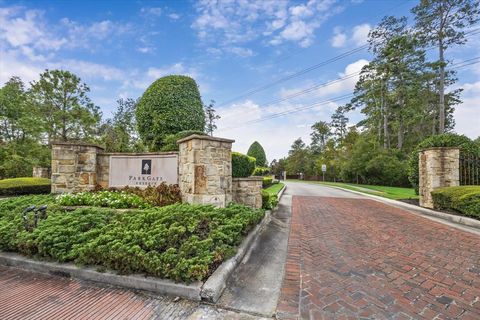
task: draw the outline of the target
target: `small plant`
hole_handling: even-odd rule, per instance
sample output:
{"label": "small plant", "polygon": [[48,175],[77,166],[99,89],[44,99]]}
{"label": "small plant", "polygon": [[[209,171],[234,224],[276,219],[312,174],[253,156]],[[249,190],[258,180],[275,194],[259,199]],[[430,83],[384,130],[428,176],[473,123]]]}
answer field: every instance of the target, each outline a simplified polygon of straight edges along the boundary
{"label": "small plant", "polygon": [[115,191],[108,191],[88,192],[84,192],[73,194],[68,194],[68,193],[57,196],[57,203],[66,206],[85,206],[106,207],[120,209],[137,208],[144,209],[152,206],[140,196],[131,193]]}
{"label": "small plant", "polygon": [[119,191],[137,195],[150,204],[154,206],[164,206],[172,204],[181,202],[181,198],[180,189],[178,185],[169,185],[163,182],[157,186],[149,186],[143,189],[136,187],[126,187],[119,189],[112,188],[111,191]]}
{"label": "small plant", "polygon": [[277,206],[278,202],[278,200],[277,195],[271,194],[268,192],[264,190],[262,190],[262,208],[267,210],[271,210],[275,208]]}

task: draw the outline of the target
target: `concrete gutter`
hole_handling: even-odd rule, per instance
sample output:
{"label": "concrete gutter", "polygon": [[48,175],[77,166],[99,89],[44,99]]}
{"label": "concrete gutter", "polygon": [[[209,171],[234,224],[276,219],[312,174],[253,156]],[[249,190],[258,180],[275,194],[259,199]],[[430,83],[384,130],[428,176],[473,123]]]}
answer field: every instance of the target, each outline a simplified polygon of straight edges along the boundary
{"label": "concrete gutter", "polygon": [[246,254],[254,247],[259,235],[265,228],[271,219],[271,211],[267,210],[262,220],[247,236],[237,249],[235,256],[222,263],[203,285],[200,294],[202,300],[215,303],[220,297],[226,286],[227,281],[237,267],[241,262]]}
{"label": "concrete gutter", "polygon": [[[371,198],[377,201],[389,204],[398,208],[404,209],[415,214],[420,215],[435,221],[444,223],[448,224],[452,226],[459,227],[464,230],[476,233],[480,233],[480,221],[475,219],[470,218],[438,211],[395,200],[348,189],[336,186],[326,185],[325,186],[334,188],[360,195]],[[458,225],[466,226],[468,229],[462,228]],[[469,229],[473,227],[475,230]]]}
{"label": "concrete gutter", "polygon": [[201,282],[197,282],[190,284],[175,283],[169,280],[161,279],[139,275],[119,275],[108,272],[102,273],[88,267],[78,267],[70,263],[62,263],[39,261],[33,260],[17,254],[11,253],[0,252],[0,264],[24,269],[28,271],[66,277],[71,277],[84,280],[98,282],[130,289],[150,291],[158,294],[184,297],[191,300],[200,301]]}

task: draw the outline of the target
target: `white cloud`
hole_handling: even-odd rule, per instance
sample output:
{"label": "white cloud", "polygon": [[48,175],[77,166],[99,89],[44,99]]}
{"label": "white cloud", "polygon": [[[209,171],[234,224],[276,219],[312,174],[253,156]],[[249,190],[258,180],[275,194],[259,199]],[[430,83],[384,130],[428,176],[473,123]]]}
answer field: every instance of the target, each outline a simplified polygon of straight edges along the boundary
{"label": "white cloud", "polygon": [[339,10],[336,5],[336,0],[310,0],[303,3],[272,0],[264,1],[246,0],[216,1],[202,0],[197,5],[198,15],[192,25],[198,36],[205,44],[216,42],[216,46],[223,50],[231,46],[237,47],[241,44],[245,44],[254,40],[260,40],[267,44],[278,45],[284,42],[293,42],[303,47],[308,47],[313,43],[316,31],[324,21]]}
{"label": "white cloud", "polygon": [[[369,62],[365,59],[361,59],[346,65],[344,72],[338,73],[338,78],[327,81],[323,81],[322,83],[332,82],[327,85],[322,86],[305,94],[299,95],[299,98],[304,100],[321,97],[321,98],[330,97],[334,95],[338,95],[350,93],[352,92],[359,77],[359,73],[364,65],[365,65]],[[316,85],[310,81],[306,85],[299,88],[282,88],[280,92],[281,98],[286,98]],[[339,81],[335,81],[336,79],[345,77],[348,76],[345,80]]]}
{"label": "white cloud", "polygon": [[140,9],[140,12],[145,15],[160,16],[161,16],[162,12],[162,8],[158,7],[144,7]]}
{"label": "white cloud", "polygon": [[365,24],[358,25],[353,28],[353,30],[352,39],[357,46],[359,46],[367,43],[368,37],[368,35],[371,29],[370,25],[365,23]]}
{"label": "white cloud", "polygon": [[167,16],[172,20],[176,20],[180,19],[180,15],[176,13],[172,13]]}
{"label": "white cloud", "polygon": [[472,83],[467,83],[463,85],[464,91],[462,95],[463,103],[455,107],[454,115],[456,124],[455,127],[455,131],[458,133],[467,135],[469,137],[474,139],[480,136],[479,118],[480,104],[480,81]]}
{"label": "white cloud", "polygon": [[224,49],[227,51],[233,53],[238,56],[243,57],[249,57],[254,55],[254,53],[251,49],[240,47],[228,47]]}
{"label": "white cloud", "polygon": [[333,31],[333,35],[330,41],[331,45],[336,48],[341,48],[347,46],[348,44],[352,45],[359,46],[366,44],[368,39],[368,35],[371,29],[370,25],[366,23],[354,26],[350,32],[349,31],[350,36],[339,27],[335,27]]}

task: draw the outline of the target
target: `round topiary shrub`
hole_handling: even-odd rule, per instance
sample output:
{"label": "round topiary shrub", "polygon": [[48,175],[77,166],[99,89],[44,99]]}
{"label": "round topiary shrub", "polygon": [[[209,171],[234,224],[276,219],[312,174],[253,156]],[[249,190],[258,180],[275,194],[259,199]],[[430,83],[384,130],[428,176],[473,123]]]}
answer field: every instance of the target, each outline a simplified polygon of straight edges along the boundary
{"label": "round topiary shrub", "polygon": [[141,138],[151,151],[157,151],[163,147],[165,136],[187,130],[204,131],[205,125],[205,116],[201,99],[197,84],[192,78],[186,76],[174,75],[170,75],[159,79],[152,83],[142,96],[139,101],[136,111],[137,124],[139,133]]}
{"label": "round topiary shrub", "polygon": [[466,154],[470,154],[480,156],[480,147],[473,141],[464,135],[461,135],[450,133],[432,136],[420,142],[410,155],[408,165],[408,178],[418,195],[419,181],[419,158],[418,154],[420,150],[432,147],[457,147],[461,148],[461,153]]}
{"label": "round topiary shrub", "polygon": [[232,176],[235,177],[247,177],[251,176],[255,169],[255,165],[256,161],[255,158],[236,152],[232,152]]}
{"label": "round topiary shrub", "polygon": [[249,148],[247,154],[247,155],[255,158],[256,160],[256,165],[259,167],[265,167],[267,161],[265,152],[263,148],[259,142],[255,141]]}

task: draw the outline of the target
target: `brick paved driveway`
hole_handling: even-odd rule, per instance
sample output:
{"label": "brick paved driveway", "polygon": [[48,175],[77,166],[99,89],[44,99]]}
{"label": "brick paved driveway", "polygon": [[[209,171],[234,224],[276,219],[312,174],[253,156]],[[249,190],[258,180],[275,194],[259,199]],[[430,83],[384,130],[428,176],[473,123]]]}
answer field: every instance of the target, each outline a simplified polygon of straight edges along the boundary
{"label": "brick paved driveway", "polygon": [[293,196],[291,230],[289,241],[285,275],[277,310],[277,316],[282,319],[354,319],[358,318],[387,319],[480,319],[480,237],[372,200],[359,199]]}

